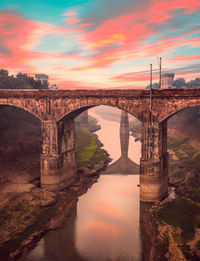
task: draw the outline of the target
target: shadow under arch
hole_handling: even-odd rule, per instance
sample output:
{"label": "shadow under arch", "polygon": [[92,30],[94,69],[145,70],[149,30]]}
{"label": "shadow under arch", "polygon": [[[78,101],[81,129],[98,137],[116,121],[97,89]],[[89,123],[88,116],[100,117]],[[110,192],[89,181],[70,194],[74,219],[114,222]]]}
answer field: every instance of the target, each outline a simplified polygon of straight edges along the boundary
{"label": "shadow under arch", "polygon": [[[11,186],[10,182],[11,183],[16,184],[23,184],[20,190],[24,187],[29,183],[35,180],[35,184],[39,184],[40,174],[40,158],[42,137],[41,132],[41,120],[36,115],[29,111],[17,106],[9,104],[0,104],[0,136],[1,134],[0,143],[1,143],[0,152],[1,178],[6,181],[1,183]],[[15,188],[13,184],[13,190],[17,192],[17,185]]]}
{"label": "shadow under arch", "polygon": [[200,102],[198,103],[195,102],[190,104],[184,103],[186,104],[182,104],[179,106],[175,105],[173,109],[170,112],[170,110],[160,118],[159,119],[159,123],[161,123],[167,121],[175,115],[183,111],[186,111],[188,109],[200,107]]}
{"label": "shadow under arch", "polygon": [[32,115],[36,118],[41,122],[42,121],[40,117],[35,113],[34,112],[29,110],[25,107],[14,105],[16,104],[4,103],[0,103],[0,110],[5,107],[11,107],[19,109],[19,110],[24,111]]}

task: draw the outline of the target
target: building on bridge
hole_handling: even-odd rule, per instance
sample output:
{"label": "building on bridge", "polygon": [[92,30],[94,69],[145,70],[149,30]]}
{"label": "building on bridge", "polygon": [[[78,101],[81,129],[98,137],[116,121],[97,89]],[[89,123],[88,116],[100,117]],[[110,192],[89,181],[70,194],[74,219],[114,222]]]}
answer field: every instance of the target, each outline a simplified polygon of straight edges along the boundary
{"label": "building on bridge", "polygon": [[167,89],[172,87],[174,79],[174,73],[164,73],[163,75],[162,73],[161,82],[161,89]]}
{"label": "building on bridge", "polygon": [[55,84],[50,84],[49,86],[49,90],[59,90],[59,87]]}

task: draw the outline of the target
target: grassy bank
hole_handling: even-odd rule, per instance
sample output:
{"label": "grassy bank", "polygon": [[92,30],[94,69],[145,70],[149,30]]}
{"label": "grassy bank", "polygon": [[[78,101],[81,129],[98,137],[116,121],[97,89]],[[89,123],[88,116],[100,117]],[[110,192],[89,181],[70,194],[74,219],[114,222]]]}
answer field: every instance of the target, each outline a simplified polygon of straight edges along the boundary
{"label": "grassy bank", "polygon": [[77,167],[80,168],[85,167],[92,168],[97,164],[101,162],[105,162],[108,158],[108,154],[107,153],[104,149],[100,148],[96,137],[84,128],[76,128],[76,153]]}

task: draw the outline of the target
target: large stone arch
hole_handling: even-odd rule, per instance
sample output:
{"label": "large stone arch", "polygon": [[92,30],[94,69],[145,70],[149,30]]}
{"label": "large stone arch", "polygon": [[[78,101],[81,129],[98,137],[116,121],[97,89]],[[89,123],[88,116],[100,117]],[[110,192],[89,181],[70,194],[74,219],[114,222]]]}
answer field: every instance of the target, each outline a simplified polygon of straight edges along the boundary
{"label": "large stone arch", "polygon": [[139,102],[136,98],[135,100],[122,98],[100,97],[94,97],[90,98],[90,97],[86,98],[85,97],[72,100],[74,99],[60,101],[60,107],[63,110],[57,111],[56,116],[56,120],[57,122],[67,116],[72,115],[75,117],[82,112],[92,107],[97,106],[104,105],[114,107],[118,109],[123,110],[127,112],[137,119],[140,120],[142,119],[140,110],[138,110],[140,101]]}

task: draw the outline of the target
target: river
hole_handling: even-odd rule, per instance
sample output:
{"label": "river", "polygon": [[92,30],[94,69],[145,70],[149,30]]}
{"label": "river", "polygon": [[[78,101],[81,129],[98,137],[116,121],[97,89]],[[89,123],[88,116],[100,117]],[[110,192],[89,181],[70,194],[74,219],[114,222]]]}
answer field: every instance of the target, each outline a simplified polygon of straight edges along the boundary
{"label": "river", "polygon": [[[48,232],[39,242],[37,245],[24,260],[29,261],[94,261],[139,261],[141,254],[140,229],[139,222],[140,209],[139,190],[139,175],[119,175],[121,174],[111,175],[103,173],[98,180],[84,195],[80,196],[77,205],[72,214],[66,221],[65,225],[60,229]],[[89,110],[90,115],[98,119],[101,129],[96,133],[113,160],[111,164],[119,159],[121,155],[120,140],[119,135],[120,123],[103,118],[95,112],[95,108]],[[139,165],[141,145],[139,141],[135,142],[134,138],[130,136],[128,157]]]}

